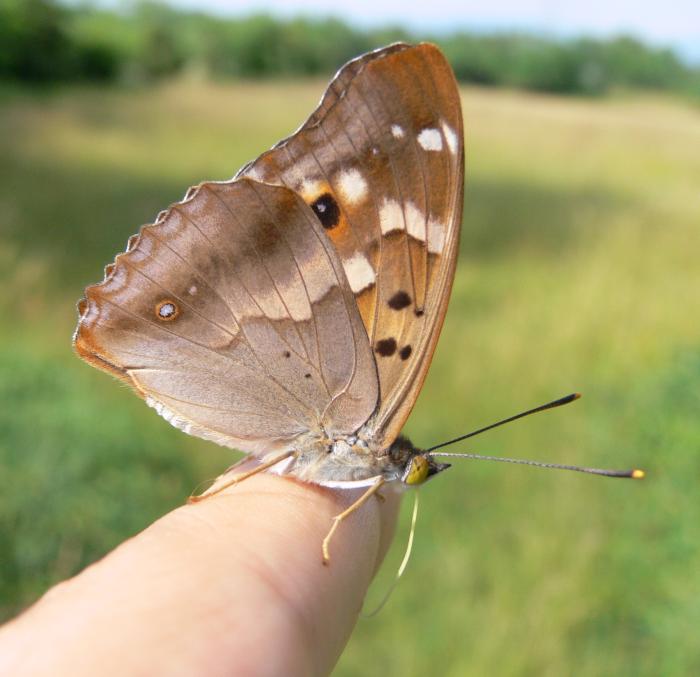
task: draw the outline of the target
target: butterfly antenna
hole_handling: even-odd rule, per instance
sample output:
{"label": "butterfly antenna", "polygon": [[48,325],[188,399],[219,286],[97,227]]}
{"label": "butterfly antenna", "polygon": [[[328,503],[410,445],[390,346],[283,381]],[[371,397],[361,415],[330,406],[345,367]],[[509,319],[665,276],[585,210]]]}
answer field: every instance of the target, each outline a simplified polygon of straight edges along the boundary
{"label": "butterfly antenna", "polygon": [[376,616],[384,607],[390,598],[405,570],[410,559],[412,551],[417,520],[418,510],[419,505],[418,490],[414,490],[414,501],[410,529],[408,541],[404,555],[393,581],[379,603],[372,612],[360,614],[365,618],[370,618]]}
{"label": "butterfly antenna", "polygon": [[483,455],[468,453],[459,453],[439,452],[430,456],[449,457],[459,457],[480,460],[484,460],[527,465],[544,468],[556,469],[573,471],[602,476],[621,478],[641,479],[645,477],[645,473],[642,469],[619,470],[602,469],[571,465],[543,462],[521,459]]}
{"label": "butterfly antenna", "polygon": [[428,453],[478,435],[482,433],[532,414],[559,407],[574,401],[582,396],[578,393],[574,393],[520,413],[453,439],[443,443],[433,446],[425,451]]}
{"label": "butterfly antenna", "polygon": [[503,457],[490,456],[468,453],[435,452],[437,450],[480,434],[487,431],[535,413],[559,407],[581,398],[579,393],[574,393],[520,413],[456,438],[427,449],[425,453],[431,456],[448,457],[457,457],[527,465],[546,468],[565,470],[610,477],[641,479],[645,476],[645,472],[639,469],[621,470],[610,470],[562,464],[541,462],[528,460]]}

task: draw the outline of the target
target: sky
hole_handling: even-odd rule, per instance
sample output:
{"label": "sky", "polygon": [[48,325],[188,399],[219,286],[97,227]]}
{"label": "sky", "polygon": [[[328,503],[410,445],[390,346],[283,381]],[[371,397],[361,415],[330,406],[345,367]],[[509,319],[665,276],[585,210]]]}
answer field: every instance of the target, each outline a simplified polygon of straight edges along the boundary
{"label": "sky", "polygon": [[700,0],[592,0],[582,1],[526,0],[425,0],[413,3],[408,0],[350,0],[341,4],[317,0],[168,0],[168,4],[189,9],[195,8],[223,15],[234,15],[265,11],[281,16],[307,15],[312,16],[338,16],[357,26],[397,24],[421,31],[449,31],[461,28],[479,30],[529,30],[564,36],[581,35],[604,36],[621,33],[632,34],[654,44],[673,47],[678,53],[695,63],[700,63]]}

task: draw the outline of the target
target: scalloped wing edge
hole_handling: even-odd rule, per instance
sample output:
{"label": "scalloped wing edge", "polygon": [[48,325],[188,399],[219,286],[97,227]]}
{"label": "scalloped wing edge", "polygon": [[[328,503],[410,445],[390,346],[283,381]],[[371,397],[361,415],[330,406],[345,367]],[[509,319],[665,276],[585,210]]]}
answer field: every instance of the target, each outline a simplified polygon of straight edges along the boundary
{"label": "scalloped wing edge", "polygon": [[[143,398],[148,397],[136,385],[130,377],[126,370],[111,362],[91,348],[87,339],[81,332],[89,318],[91,300],[91,295],[101,287],[109,283],[121,261],[128,258],[138,247],[144,233],[157,228],[169,217],[173,210],[194,200],[201,190],[211,186],[230,185],[236,182],[246,181],[252,183],[260,183],[253,179],[245,177],[240,179],[235,178],[221,181],[211,180],[204,181],[187,189],[183,198],[158,213],[155,220],[151,223],[142,225],[137,232],[128,238],[125,250],[117,254],[112,262],[108,263],[105,267],[102,281],[87,286],[84,290],[84,295],[78,301],[76,307],[80,318],[72,338],[72,345],[78,356],[94,367],[115,377],[131,386],[138,395]],[[103,354],[107,351],[102,350]]]}
{"label": "scalloped wing edge", "polygon": [[310,125],[319,125],[324,117],[319,115],[333,90],[333,85],[348,72],[354,71],[353,78],[359,74],[366,64],[395,53],[430,43],[420,43],[413,45],[403,42],[397,42],[390,45],[376,49],[358,56],[340,67],[326,88],[317,106],[304,122],[298,126],[296,130],[257,157],[244,164],[231,179],[219,181],[207,180],[188,188],[180,201],[171,204],[167,209],[160,211],[153,222],[141,226],[138,232],[129,237],[125,251],[116,255],[114,261],[105,266],[103,281],[85,287],[84,295],[77,303],[79,321],[72,338],[73,349],[80,357],[93,366],[115,377],[131,386],[140,397],[147,397],[135,385],[125,370],[110,362],[90,348],[81,333],[89,312],[90,292],[109,282],[120,260],[138,247],[142,235],[149,229],[155,228],[169,216],[173,209],[194,199],[203,187],[215,185],[229,185],[236,181],[244,180],[259,183],[251,176],[243,176],[250,166],[269,153],[283,146],[301,130]]}

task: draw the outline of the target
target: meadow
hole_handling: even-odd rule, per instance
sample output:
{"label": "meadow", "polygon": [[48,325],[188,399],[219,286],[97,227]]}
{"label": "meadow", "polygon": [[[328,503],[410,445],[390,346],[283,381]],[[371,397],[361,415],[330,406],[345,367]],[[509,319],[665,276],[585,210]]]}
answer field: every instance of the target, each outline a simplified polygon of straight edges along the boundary
{"label": "meadow", "polygon": [[[594,101],[472,88],[462,90],[467,140],[467,178],[463,239],[452,301],[429,377],[405,432],[419,445],[430,445],[574,390],[584,393],[582,401],[490,433],[453,449],[606,467],[643,467],[649,474],[644,482],[623,481],[463,460],[422,490],[416,549],[404,579],[379,617],[361,621],[335,673],[348,675],[700,675],[700,500],[700,192],[700,110],[685,102],[647,96],[616,96]],[[315,106],[323,87],[322,81],[213,84],[186,79],[141,90],[74,88],[0,93],[0,618],[7,618],[33,601],[50,584],[74,573],[180,502],[199,484],[231,463],[231,452],[177,432],[120,385],[79,361],[70,350],[76,302],[86,284],[96,281],[132,232],[199,180],[229,178],[240,166],[295,128]],[[395,548],[368,599],[379,599],[402,553],[410,508],[406,503]]]}

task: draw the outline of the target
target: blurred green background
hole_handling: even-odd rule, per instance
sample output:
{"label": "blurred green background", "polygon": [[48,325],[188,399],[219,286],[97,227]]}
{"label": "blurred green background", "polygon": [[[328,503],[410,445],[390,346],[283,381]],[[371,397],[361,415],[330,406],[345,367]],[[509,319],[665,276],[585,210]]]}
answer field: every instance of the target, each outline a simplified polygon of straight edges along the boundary
{"label": "blurred green background", "polygon": [[[487,434],[460,449],[606,467],[644,467],[649,479],[634,483],[464,460],[423,490],[416,549],[403,582],[378,618],[361,621],[336,671],[336,675],[700,675],[700,503],[697,490],[700,473],[700,110],[691,84],[698,71],[679,65],[683,74],[672,88],[612,79],[592,92],[504,80],[462,89],[468,151],[464,233],[451,305],[431,371],[406,431],[418,445],[429,445],[576,389],[586,395],[579,403]],[[76,303],[85,285],[96,281],[133,231],[203,178],[223,179],[296,127],[313,109],[333,68],[347,56],[341,50],[281,77],[280,69],[230,73],[266,79],[234,79],[179,54],[177,67],[149,69],[136,56],[140,38],[125,34],[116,42],[127,56],[97,85],[94,75],[28,77],[4,70],[0,98],[0,614],[5,619],[32,602],[52,583],[76,572],[183,500],[197,485],[230,464],[232,453],[174,430],[121,385],[82,363],[70,351]],[[92,35],[91,47],[99,57],[99,27],[109,12],[64,10],[50,2],[32,2],[40,11],[55,12],[53,36]],[[408,517],[405,513],[395,548],[369,599],[380,598],[403,551]],[[253,47],[263,39],[240,23],[210,21],[236,46],[235,24]],[[151,4],[137,10],[170,16],[191,27],[186,16]],[[358,33],[372,48],[397,32]],[[1,11],[16,11],[19,4],[2,0]],[[639,55],[661,53],[637,43]],[[597,96],[561,96],[560,90]],[[121,18],[133,28],[133,13]]]}

